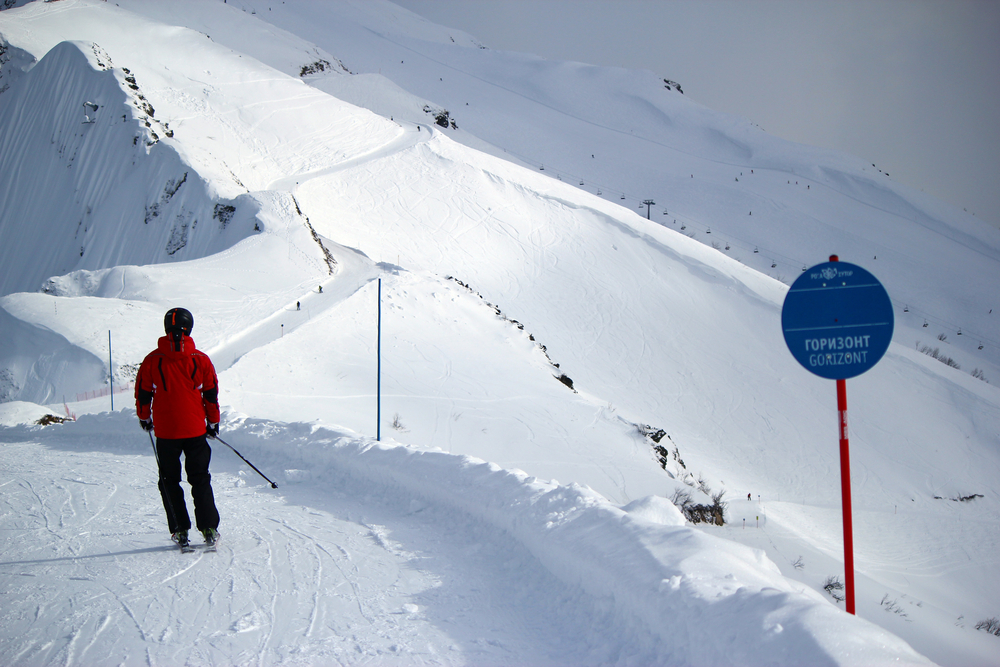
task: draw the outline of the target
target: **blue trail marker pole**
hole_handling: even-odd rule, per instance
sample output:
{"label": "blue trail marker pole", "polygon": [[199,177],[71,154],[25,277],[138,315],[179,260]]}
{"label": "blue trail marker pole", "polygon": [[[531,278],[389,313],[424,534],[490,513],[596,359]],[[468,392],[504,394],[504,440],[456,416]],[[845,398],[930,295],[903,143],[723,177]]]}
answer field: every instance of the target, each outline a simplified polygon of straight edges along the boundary
{"label": "blue trail marker pole", "polygon": [[891,301],[885,289],[873,275],[859,266],[839,261],[838,255],[831,255],[829,263],[819,264],[804,272],[792,285],[784,301],[781,318],[784,337],[790,351],[803,367],[821,377],[836,380],[841,473],[846,606],[848,613],[855,614],[855,589],[846,380],[867,371],[881,359],[891,342],[894,320]]}
{"label": "blue trail marker pole", "polygon": [[111,412],[114,412],[114,407],[113,396],[114,392],[113,385],[113,377],[112,354],[111,343],[112,345],[112,333],[109,329],[109,380],[110,392],[111,408]]}
{"label": "blue trail marker pole", "polygon": [[378,280],[378,299],[377,322],[377,441],[380,441],[381,409],[381,277]]}

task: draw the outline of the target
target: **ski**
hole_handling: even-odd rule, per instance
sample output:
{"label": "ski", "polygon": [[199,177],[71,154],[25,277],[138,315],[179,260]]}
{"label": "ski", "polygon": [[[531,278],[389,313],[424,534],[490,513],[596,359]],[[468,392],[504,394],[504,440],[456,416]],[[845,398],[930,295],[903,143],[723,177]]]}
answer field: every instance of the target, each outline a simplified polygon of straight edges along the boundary
{"label": "ski", "polygon": [[190,553],[196,550],[195,549],[194,546],[188,542],[189,543],[179,544],[178,545],[181,553]]}

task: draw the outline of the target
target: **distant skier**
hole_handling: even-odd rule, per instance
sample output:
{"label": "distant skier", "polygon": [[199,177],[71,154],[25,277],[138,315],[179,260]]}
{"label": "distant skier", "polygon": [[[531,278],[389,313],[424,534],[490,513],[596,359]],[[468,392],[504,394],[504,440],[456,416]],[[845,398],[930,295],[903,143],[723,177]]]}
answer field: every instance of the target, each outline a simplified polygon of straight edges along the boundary
{"label": "distant skier", "polygon": [[191,524],[181,486],[181,453],[185,456],[185,468],[193,499],[197,527],[210,546],[217,540],[220,518],[215,504],[209,469],[211,451],[206,438],[218,436],[220,416],[216,371],[209,357],[197,349],[190,335],[193,325],[193,315],[185,308],[172,308],[164,315],[165,336],[159,338],[157,349],[147,355],[141,365],[135,381],[136,412],[143,430],[156,433],[155,453],[159,470],[159,487],[172,539],[183,547],[187,546]]}

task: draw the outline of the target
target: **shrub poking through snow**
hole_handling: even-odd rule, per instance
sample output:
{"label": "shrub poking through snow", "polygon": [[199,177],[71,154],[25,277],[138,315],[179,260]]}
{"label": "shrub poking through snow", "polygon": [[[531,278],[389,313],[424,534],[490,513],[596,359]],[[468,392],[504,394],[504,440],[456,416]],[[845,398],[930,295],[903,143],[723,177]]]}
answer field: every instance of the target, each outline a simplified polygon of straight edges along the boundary
{"label": "shrub poking through snow", "polygon": [[940,351],[940,348],[932,348],[929,346],[922,346],[919,351],[953,368],[960,369],[960,365],[950,357]]}
{"label": "shrub poking through snow", "polygon": [[45,426],[53,424],[61,424],[69,420],[65,418],[50,414],[48,414],[34,422],[38,425]]}
{"label": "shrub poking through snow", "polygon": [[402,432],[408,432],[408,430],[402,422],[398,412],[394,414],[394,415],[391,427],[396,430]]}
{"label": "shrub poking through snow", "polygon": [[330,62],[324,59],[318,59],[318,60],[301,67],[299,75],[301,77],[322,72],[331,67]]}
{"label": "shrub poking through snow", "polygon": [[223,204],[215,204],[213,217],[220,222],[222,229],[225,229],[231,221],[236,211],[235,205]]}
{"label": "shrub poking through snow", "polygon": [[997,636],[1000,636],[1000,619],[992,616],[991,618],[985,619],[976,624],[976,630],[984,630],[990,634]]}
{"label": "shrub poking through snow", "polygon": [[845,595],[841,592],[844,588],[844,584],[840,581],[838,576],[829,576],[824,583],[823,588],[836,602],[843,602],[845,599]]}
{"label": "shrub poking through snow", "polygon": [[350,70],[340,60],[335,58],[336,64],[335,66],[328,60],[319,56],[317,51],[317,59],[311,63],[301,66],[299,76],[304,77],[311,75],[327,72],[334,72],[338,69],[345,73],[351,74]]}
{"label": "shrub poking through snow", "polygon": [[[974,493],[967,495],[961,495],[948,499],[957,502],[970,502],[978,498],[983,498],[984,496],[982,494]],[[934,499],[946,499],[941,496],[934,496]]]}
{"label": "shrub poking through snow", "polygon": [[899,603],[897,599],[889,600],[889,596],[887,592],[881,600],[880,605],[885,611],[894,613],[906,619],[908,615]]}
{"label": "shrub poking through snow", "polygon": [[681,512],[687,520],[693,524],[702,523],[709,523],[720,526],[725,525],[725,510],[728,504],[722,501],[726,491],[721,491],[711,496],[713,504],[700,504],[694,502],[690,491],[683,489],[676,489],[670,500]]}

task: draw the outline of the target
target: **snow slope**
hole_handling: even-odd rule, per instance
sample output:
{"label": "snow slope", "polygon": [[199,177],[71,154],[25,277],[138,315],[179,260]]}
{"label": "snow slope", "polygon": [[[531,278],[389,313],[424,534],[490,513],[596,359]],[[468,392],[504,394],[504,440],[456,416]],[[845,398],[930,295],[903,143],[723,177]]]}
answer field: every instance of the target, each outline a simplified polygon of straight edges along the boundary
{"label": "snow slope", "polygon": [[[546,482],[477,459],[374,443],[329,430],[249,420],[227,427],[227,435],[244,443],[243,452],[271,467],[287,467],[281,498],[228,462],[216,463],[215,484],[222,513],[234,518],[218,554],[177,555],[156,535],[161,520],[151,457],[137,453],[133,419],[125,412],[112,416],[86,417],[44,435],[35,427],[7,429],[3,436],[9,461],[4,499],[8,530],[33,536],[25,547],[4,550],[5,589],[15,608],[5,623],[3,650],[8,664],[96,663],[291,664],[803,664],[927,664],[902,642],[871,624],[845,615],[813,593],[784,579],[762,553],[684,526],[679,512],[662,498],[648,498],[620,509],[584,487]],[[111,478],[97,474],[111,456],[117,473]]]}
{"label": "snow slope", "polygon": [[[995,228],[925,194],[899,185],[864,159],[772,138],[746,120],[715,112],[689,100],[653,73],[543,60],[535,56],[492,51],[464,33],[434,25],[385,3],[340,3],[317,8],[310,3],[287,2],[264,8],[253,1],[239,0],[243,10],[308,40],[358,76],[343,76],[338,68],[305,78],[311,85],[388,116],[432,122],[423,106],[448,110],[458,129],[448,133],[458,141],[520,161],[586,191],[646,213],[645,199],[657,202],[649,212],[655,220],[720,248],[748,265],[790,284],[801,271],[837,252],[844,261],[863,262],[885,282],[898,308],[896,341],[911,347],[916,339],[930,345],[941,333],[949,338],[947,349],[968,372],[977,367],[1000,378],[1000,342],[996,280],[1000,250]],[[265,47],[250,45],[253,54],[290,74],[300,71]],[[380,11],[359,7],[378,4]]]}
{"label": "snow slope", "polygon": [[[447,33],[387,3],[284,4],[323,27],[335,6],[344,54],[286,17],[280,30],[230,3],[186,3],[170,16],[162,3],[65,1],[0,12],[0,34],[39,62],[0,93],[0,139],[22,148],[1,157],[36,194],[10,193],[39,223],[23,226],[9,207],[0,218],[1,244],[57,245],[54,263],[40,267],[23,251],[6,255],[0,313],[6,345],[0,355],[3,398],[91,415],[71,425],[0,430],[5,468],[3,577],[22,589],[0,653],[34,665],[108,654],[123,662],[292,663],[389,661],[398,664],[844,664],[924,661],[890,631],[941,664],[993,664],[997,640],[973,627],[995,614],[999,397],[994,387],[897,343],[877,368],[850,383],[859,618],[848,617],[820,592],[827,577],[842,574],[833,385],[808,376],[786,353],[778,322],[785,286],[713,248],[571,184],[503,159],[498,136],[472,137],[430,125],[407,80],[332,71],[300,78],[296,63],[366,61],[387,50],[384,31],[427,50],[450,47]],[[280,502],[223,447],[216,447],[217,486],[225,489],[223,563],[163,564],[161,522],[149,480],[151,460],[120,393],[110,416],[106,399],[74,402],[76,392],[128,381],[157,336],[163,310],[178,304],[195,312],[195,338],[220,369],[227,439],[264,469],[285,471]],[[929,300],[973,317],[993,295],[988,282],[966,289],[974,272],[992,267],[996,237],[977,245],[935,216],[941,205],[889,188],[919,215],[907,222],[870,205],[883,187],[860,187],[857,172],[821,197],[794,200],[801,232],[765,229],[772,244],[831,232],[830,209],[863,203],[867,217],[843,239],[877,225],[911,244],[909,260],[875,271],[893,290],[931,264],[945,272],[919,284]],[[518,98],[553,110],[533,146],[560,156],[577,127],[551,69],[592,80],[587,98],[649,110],[650,100],[630,98],[600,71],[493,53],[536,74],[519,76]],[[721,164],[741,125],[672,96],[653,105],[685,147],[647,162],[683,172],[698,164]],[[50,202],[37,194],[56,166],[92,179],[58,181],[53,201],[101,201],[90,252],[79,259]],[[728,527],[681,527],[667,497],[699,485],[729,492]],[[749,156],[768,151],[772,181],[808,162],[838,182],[844,160],[759,134]],[[67,110],[98,89],[127,112],[134,101],[121,62],[134,74],[157,122],[108,114],[85,126]],[[695,178],[703,206],[686,219],[722,224],[732,162]],[[103,479],[109,465],[126,469],[94,495],[67,483],[53,457],[37,477],[19,461],[46,458],[51,450],[70,453],[83,481]],[[400,445],[375,446],[378,289],[382,292],[382,432]],[[29,570],[37,566],[69,583],[47,616]],[[326,94],[335,88],[403,110],[387,119]],[[88,148],[68,168],[42,146],[54,135]],[[191,212],[190,242],[171,256],[166,223]],[[81,576],[102,586],[125,561],[135,575],[97,599]],[[637,424],[665,428],[665,470]],[[3,403],[4,424],[33,421],[36,407]],[[500,76],[467,48],[462,60],[484,82]],[[757,185],[776,206],[792,206],[786,183]],[[207,596],[197,624],[180,615],[192,590]],[[112,549],[106,542],[140,505],[143,520]],[[170,214],[145,219],[182,172],[189,176],[165,204]],[[130,189],[98,174],[147,173]],[[510,589],[517,605],[480,610]],[[27,536],[35,557],[11,557]],[[899,314],[901,335],[922,333]],[[106,141],[88,144],[90,130],[109,133]],[[615,145],[590,121],[593,140]],[[372,569],[346,568],[363,554]],[[83,522],[109,526],[94,535]],[[504,97],[478,99],[502,108]]]}

